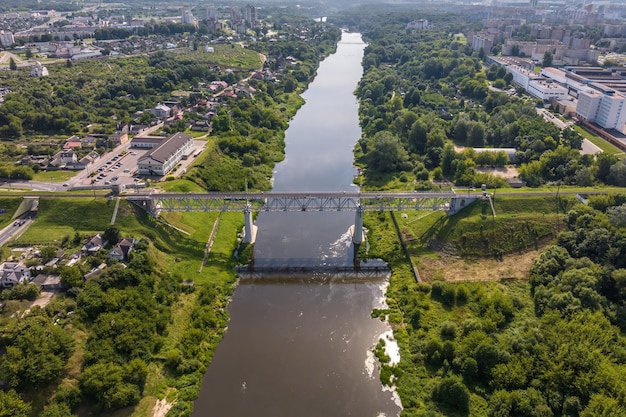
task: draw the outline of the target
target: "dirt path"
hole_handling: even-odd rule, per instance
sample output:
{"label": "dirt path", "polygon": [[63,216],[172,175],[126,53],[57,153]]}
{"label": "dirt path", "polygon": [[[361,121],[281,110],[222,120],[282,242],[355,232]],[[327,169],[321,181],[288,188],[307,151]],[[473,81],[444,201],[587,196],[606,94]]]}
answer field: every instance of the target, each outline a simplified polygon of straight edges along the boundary
{"label": "dirt path", "polygon": [[153,417],[165,417],[168,412],[172,406],[173,404],[168,402],[165,398],[161,400],[157,400],[155,405],[153,409]]}

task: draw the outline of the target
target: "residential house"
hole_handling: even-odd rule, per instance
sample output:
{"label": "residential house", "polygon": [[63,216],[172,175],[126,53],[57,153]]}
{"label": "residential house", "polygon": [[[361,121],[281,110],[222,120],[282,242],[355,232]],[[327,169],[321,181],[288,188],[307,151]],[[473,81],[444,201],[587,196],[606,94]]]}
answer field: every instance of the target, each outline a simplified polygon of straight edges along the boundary
{"label": "residential house", "polygon": [[70,138],[64,143],[63,148],[65,150],[69,150],[77,148],[78,149],[82,148],[82,142],[79,137],[74,136]]}
{"label": "residential house", "polygon": [[30,281],[31,275],[30,270],[25,266],[17,262],[6,262],[0,265],[0,286],[4,288],[11,288],[15,285],[21,283],[26,283]]}
{"label": "residential house", "polygon": [[109,135],[108,139],[116,146],[127,143],[129,139],[128,132],[118,131]]}
{"label": "residential house", "polygon": [[72,150],[65,150],[61,151],[54,155],[50,164],[51,165],[58,168],[62,168],[73,165],[77,162],[77,157],[76,153]]}
{"label": "residential house", "polygon": [[191,127],[192,132],[193,131],[209,131],[211,126],[210,122],[207,120],[196,120],[198,121],[194,121]]}
{"label": "residential house", "polygon": [[100,156],[97,152],[93,151],[87,155],[82,158],[73,165],[77,169],[84,169],[90,164],[94,162],[98,159],[100,158]]}
{"label": "residential house", "polygon": [[135,240],[131,238],[125,238],[120,240],[117,244],[109,253],[109,257],[116,259],[121,262],[128,260],[128,255],[134,247]]}
{"label": "residential house", "polygon": [[158,103],[155,107],[150,110],[150,112],[160,119],[164,119],[170,117],[170,116],[172,109],[164,104]]}
{"label": "residential house", "polygon": [[135,124],[130,127],[130,134],[133,135],[138,135],[144,132],[148,127],[149,126],[139,124]]}
{"label": "residential house", "polygon": [[89,239],[81,249],[82,255],[92,255],[96,253],[108,243],[100,234],[96,234],[96,235]]}
{"label": "residential house", "polygon": [[51,291],[56,290],[61,288],[61,277],[58,275],[38,274],[32,282],[39,286],[42,291]]}

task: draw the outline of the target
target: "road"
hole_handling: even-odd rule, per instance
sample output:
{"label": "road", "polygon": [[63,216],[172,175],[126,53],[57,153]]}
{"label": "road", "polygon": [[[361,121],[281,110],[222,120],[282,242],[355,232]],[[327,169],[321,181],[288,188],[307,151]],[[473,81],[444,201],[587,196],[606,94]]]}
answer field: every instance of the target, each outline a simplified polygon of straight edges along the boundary
{"label": "road", "polygon": [[[547,110],[542,108],[537,108],[536,110],[539,115],[542,115],[545,120],[551,122],[561,130],[571,127],[575,124],[573,121],[567,122],[562,121]],[[584,154],[595,154],[603,152],[600,148],[587,139],[583,139],[581,153]]]}
{"label": "road", "polygon": [[11,223],[4,228],[0,230],[0,247],[6,243],[12,239],[18,237],[26,231],[30,226],[33,222],[34,215],[31,213],[27,213],[13,220],[16,220]]}

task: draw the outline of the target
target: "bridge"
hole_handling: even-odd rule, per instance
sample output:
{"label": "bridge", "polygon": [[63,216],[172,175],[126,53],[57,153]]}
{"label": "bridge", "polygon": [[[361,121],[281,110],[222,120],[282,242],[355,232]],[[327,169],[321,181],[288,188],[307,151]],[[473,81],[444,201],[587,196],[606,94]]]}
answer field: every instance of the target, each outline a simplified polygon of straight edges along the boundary
{"label": "bridge", "polygon": [[352,238],[354,243],[359,244],[363,242],[363,212],[368,211],[435,210],[444,210],[451,216],[476,199],[490,198],[485,191],[481,193],[425,192],[339,192],[284,193],[278,192],[265,193],[253,192],[224,193],[220,192],[202,193],[169,193],[147,192],[120,195],[124,198],[137,204],[156,217],[161,212],[243,212],[245,221],[244,234],[244,243],[251,243],[255,242],[256,230],[252,217],[253,211],[280,212],[306,212],[343,211],[356,212]]}

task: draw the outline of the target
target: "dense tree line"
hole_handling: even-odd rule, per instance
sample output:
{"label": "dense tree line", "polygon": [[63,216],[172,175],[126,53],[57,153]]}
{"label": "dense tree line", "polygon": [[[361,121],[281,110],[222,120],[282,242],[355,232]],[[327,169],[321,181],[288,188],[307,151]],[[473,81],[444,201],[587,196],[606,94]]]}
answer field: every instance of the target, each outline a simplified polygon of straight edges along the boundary
{"label": "dense tree line", "polygon": [[[484,63],[484,54],[472,50],[457,33],[469,31],[476,22],[464,17],[412,15],[408,13],[367,14],[368,18],[356,23],[354,17],[345,18],[361,29],[368,44],[363,58],[364,74],[357,88],[363,133],[357,155],[359,163],[364,166],[366,179],[387,178],[391,175],[402,175],[415,180],[418,188],[431,186],[427,180],[446,178],[460,185],[487,183],[491,186],[504,186],[505,181],[483,175],[474,168],[481,166],[500,166],[514,162],[520,169],[520,177],[533,187],[548,182],[577,185],[608,184],[622,184],[621,166],[617,160],[608,161],[606,156],[595,158],[579,154],[583,136],[570,128],[562,131],[538,114],[536,101],[505,93],[497,89],[511,88],[512,77],[504,68]],[[469,154],[454,149],[453,145],[458,147],[495,148],[515,148],[514,161],[495,160],[496,156],[484,152]],[[425,30],[408,30],[405,24],[417,17],[427,17],[432,26]],[[615,172],[611,177],[606,173],[610,168]],[[388,149],[383,155],[379,146]]]}
{"label": "dense tree line", "polygon": [[[110,265],[99,275],[86,281],[83,277],[90,265],[65,266],[61,268],[61,280],[71,300],[35,309],[22,320],[11,322],[11,327],[5,327],[1,342],[7,351],[0,362],[0,377],[13,391],[3,391],[0,400],[0,410],[7,410],[4,415],[19,415],[19,410],[28,408],[29,404],[11,396],[31,392],[34,388],[45,389],[56,386],[56,394],[41,415],[45,416],[68,415],[80,405],[94,406],[105,412],[136,404],[141,398],[148,373],[148,368],[163,345],[166,327],[170,320],[170,308],[182,289],[179,280],[161,274],[154,269],[154,262],[147,253],[148,243],[140,240],[129,255],[129,261],[124,265],[107,259],[106,251],[101,251],[91,259],[91,265],[106,262]],[[67,362],[76,347],[81,350],[79,365],[83,368],[67,375]],[[85,344],[77,347],[73,337],[76,326],[86,333]],[[115,242],[116,228],[109,228],[106,233]]]}
{"label": "dense tree line", "polygon": [[[206,155],[204,160],[190,171],[186,176],[208,190],[219,191],[254,189],[268,190],[271,186],[270,180],[274,164],[284,158],[284,133],[291,118],[303,101],[297,96],[312,79],[321,59],[334,51],[342,32],[334,27],[298,17],[287,19],[280,14],[276,18],[276,27],[286,38],[278,42],[258,42],[252,47],[268,56],[267,67],[277,69],[277,63],[289,56],[296,58],[298,63],[284,70],[278,81],[250,78],[249,83],[255,90],[253,97],[240,97],[228,100],[212,119],[212,135],[216,136],[217,149]],[[300,38],[302,33],[307,33],[307,41]]]}
{"label": "dense tree line", "polygon": [[569,210],[564,220],[565,229],[534,263],[530,271],[530,283],[448,283],[436,280],[432,284],[416,283],[411,279],[393,282],[389,295],[399,310],[375,311],[375,315],[387,316],[394,323],[404,323],[403,330],[396,333],[400,343],[406,346],[405,355],[398,366],[384,367],[380,374],[383,381],[396,384],[403,403],[403,415],[414,416],[470,415],[496,417],[519,416],[591,417],[600,415],[619,416],[626,412],[625,392],[626,340],[622,334],[626,326],[626,234],[626,197],[620,194],[590,198],[588,206],[579,203]]}

